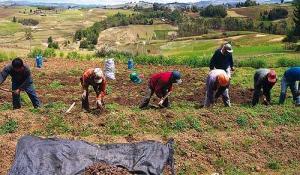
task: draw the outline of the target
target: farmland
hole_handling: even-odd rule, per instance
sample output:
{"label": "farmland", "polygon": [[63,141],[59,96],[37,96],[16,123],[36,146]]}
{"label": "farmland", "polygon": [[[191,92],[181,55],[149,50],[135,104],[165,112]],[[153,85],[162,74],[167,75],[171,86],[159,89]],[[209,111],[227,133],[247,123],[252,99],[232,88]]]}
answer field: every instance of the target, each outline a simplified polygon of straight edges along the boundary
{"label": "farmland", "polygon": [[[104,68],[104,57],[96,56],[95,50],[79,49],[79,42],[72,40],[76,30],[92,26],[94,22],[101,21],[119,12],[128,15],[135,13],[131,10],[79,9],[47,11],[45,16],[36,15],[29,12],[34,7],[15,7],[0,9],[0,68],[4,67],[14,57],[21,56],[31,69],[36,90],[44,106],[35,110],[25,93],[21,94],[23,106],[21,110],[12,110],[11,93],[0,92],[0,174],[6,174],[12,164],[18,139],[24,135],[33,135],[43,137],[56,137],[74,140],[82,140],[96,144],[119,143],[126,143],[150,140],[165,142],[170,138],[175,138],[175,166],[177,174],[181,175],[218,173],[231,175],[258,174],[298,174],[300,167],[300,128],[300,108],[293,105],[290,90],[287,95],[287,102],[283,105],[278,105],[281,78],[288,66],[299,66],[299,52],[286,50],[282,39],[286,36],[250,31],[233,31],[211,30],[206,34],[199,36],[168,38],[172,33],[178,31],[178,26],[157,21],[152,25],[131,25],[108,28],[100,33],[96,50],[106,47],[116,52],[116,80],[108,80],[105,100],[105,111],[94,109],[90,112],[84,112],[81,108],[81,89],[79,78],[85,69],[93,67]],[[231,42],[234,50],[233,56],[236,67],[231,80],[230,93],[232,108],[225,108],[219,98],[217,105],[211,108],[201,108],[205,94],[205,82],[208,71],[207,62],[215,50],[226,41]],[[178,70],[182,73],[183,84],[174,87],[174,91],[171,96],[171,107],[166,109],[153,108],[142,110],[137,107],[146,93],[149,76],[154,72]],[[277,73],[279,79],[272,91],[272,105],[267,106],[260,104],[255,107],[250,107],[253,93],[253,75],[257,67],[272,67]],[[53,53],[46,58],[42,69],[35,68],[34,58],[28,57],[29,50],[46,49],[49,35],[60,44],[60,50],[46,50]],[[25,26],[11,22],[14,15],[18,18],[31,18],[40,21],[37,26],[31,27],[33,38],[31,42],[25,39]],[[144,75],[143,82],[137,85],[131,82],[129,78],[131,71],[127,69],[127,59],[132,56],[136,64],[135,71]],[[231,9],[229,16],[244,18],[249,17],[256,18],[258,11],[241,9]],[[70,114],[64,113],[74,101],[75,105]],[[8,79],[1,87],[10,89],[11,83]],[[94,91],[89,102],[95,107]],[[150,103],[157,104],[160,99],[154,98]],[[123,52],[130,53],[128,57],[122,55]],[[63,47],[65,41],[71,42]],[[262,10],[268,6],[260,6]]]}

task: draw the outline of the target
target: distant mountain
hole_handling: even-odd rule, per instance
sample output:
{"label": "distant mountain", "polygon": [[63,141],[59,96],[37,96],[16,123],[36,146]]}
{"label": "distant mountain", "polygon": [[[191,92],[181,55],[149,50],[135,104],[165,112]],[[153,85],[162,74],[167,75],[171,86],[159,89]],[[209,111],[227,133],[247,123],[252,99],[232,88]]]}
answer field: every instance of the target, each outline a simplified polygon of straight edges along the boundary
{"label": "distant mountain", "polygon": [[91,8],[100,7],[100,5],[93,4],[87,5],[83,4],[67,3],[50,3],[38,2],[20,1],[2,1],[4,2],[0,2],[0,6],[47,6],[61,8]]}
{"label": "distant mountain", "polygon": [[132,8],[136,6],[138,7],[147,8],[151,8],[153,7],[153,3],[148,2],[144,1],[141,1],[137,2],[132,2],[123,4],[113,5],[107,5],[102,7],[107,8],[116,9],[121,8]]}

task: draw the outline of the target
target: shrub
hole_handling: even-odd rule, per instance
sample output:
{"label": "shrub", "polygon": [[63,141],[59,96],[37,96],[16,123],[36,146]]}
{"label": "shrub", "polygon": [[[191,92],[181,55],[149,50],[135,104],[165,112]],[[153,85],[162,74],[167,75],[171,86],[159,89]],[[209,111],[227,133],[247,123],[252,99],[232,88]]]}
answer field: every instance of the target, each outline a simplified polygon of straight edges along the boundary
{"label": "shrub", "polygon": [[287,67],[300,66],[300,60],[298,59],[291,59],[285,58],[282,58],[278,59],[278,60],[276,64],[278,67]]}
{"label": "shrub", "polygon": [[257,69],[259,68],[263,68],[267,67],[268,64],[267,63],[264,59],[252,58],[251,58],[244,60],[240,61],[237,65],[240,67],[252,67]]}
{"label": "shrub", "polygon": [[64,52],[60,52],[59,56],[61,57],[59,58],[63,58],[64,56]]}
{"label": "shrub", "polygon": [[67,56],[68,59],[80,59],[81,57],[81,56],[78,52],[74,51],[73,52],[69,52]]}
{"label": "shrub", "polygon": [[43,54],[43,50],[40,48],[35,47],[32,51],[31,49],[31,51],[28,55],[28,57],[34,58],[38,55],[39,55]]}
{"label": "shrub", "polygon": [[39,21],[38,21],[34,19],[19,19],[18,22],[19,23],[23,24],[21,25],[31,26],[35,26],[39,24]]}
{"label": "shrub", "polygon": [[54,48],[46,48],[44,51],[43,56],[46,57],[56,57],[56,53]]}
{"label": "shrub", "polygon": [[208,67],[210,63],[210,58],[206,57],[186,57],[188,58],[184,58],[182,61],[182,63],[191,67]]}
{"label": "shrub", "polygon": [[59,45],[58,42],[53,42],[48,44],[48,48],[59,49]]}

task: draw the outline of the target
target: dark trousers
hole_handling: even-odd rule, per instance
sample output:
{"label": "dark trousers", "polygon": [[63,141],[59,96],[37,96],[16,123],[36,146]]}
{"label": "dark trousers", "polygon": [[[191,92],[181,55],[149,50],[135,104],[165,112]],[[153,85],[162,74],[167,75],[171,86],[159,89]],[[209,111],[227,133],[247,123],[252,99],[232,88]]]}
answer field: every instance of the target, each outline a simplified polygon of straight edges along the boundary
{"label": "dark trousers", "polygon": [[[89,91],[87,87],[86,91],[86,95],[85,98],[82,98],[82,108],[86,110],[89,110],[90,109],[89,104]],[[100,94],[100,90],[99,87],[101,86],[93,86],[94,91],[96,92],[96,93],[97,98]],[[104,102],[102,98],[101,97],[101,102],[104,106]]]}
{"label": "dark trousers", "polygon": [[[148,106],[151,98],[154,93],[154,90],[153,90],[149,87],[147,91],[146,95],[143,100],[140,106],[140,108],[144,108]],[[170,105],[168,96],[164,101],[162,105],[164,107],[169,107]],[[163,93],[164,94],[159,95],[159,99],[161,95],[162,97],[166,95],[167,93],[167,91]]]}
{"label": "dark trousers", "polygon": [[266,98],[267,102],[270,103],[271,99],[271,87],[264,87],[262,88],[263,90],[261,93],[261,87],[255,87],[255,88],[252,101],[252,105],[255,106],[259,101],[260,96],[263,94]]}
{"label": "dark trousers", "polygon": [[[39,98],[38,98],[34,88],[33,84],[29,84],[28,86],[24,87],[22,87],[22,90],[26,92],[30,99],[35,109],[36,108],[40,107],[41,104]],[[17,109],[21,108],[21,105],[20,94],[16,94],[12,93],[13,101],[13,109]],[[19,88],[19,84],[13,82],[12,85],[12,89],[13,91],[18,89]]]}

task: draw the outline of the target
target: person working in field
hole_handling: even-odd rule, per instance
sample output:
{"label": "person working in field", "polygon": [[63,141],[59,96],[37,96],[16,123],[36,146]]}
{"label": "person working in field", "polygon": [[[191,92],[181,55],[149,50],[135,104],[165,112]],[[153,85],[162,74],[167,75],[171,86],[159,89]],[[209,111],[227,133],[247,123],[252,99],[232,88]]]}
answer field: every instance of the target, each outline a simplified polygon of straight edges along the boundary
{"label": "person working in field", "polygon": [[229,75],[227,76],[231,77],[231,71],[234,71],[233,61],[233,57],[232,56],[233,50],[231,44],[230,44],[226,42],[226,43],[223,44],[221,48],[217,49],[214,54],[210,61],[210,65],[209,66],[210,70],[217,69],[221,69],[225,71]]}
{"label": "person working in field", "polygon": [[[283,104],[285,100],[286,96],[287,89],[289,86],[292,92],[293,98],[293,99],[298,107],[300,104],[300,87],[299,89],[300,83],[300,67],[292,67],[285,71],[285,72],[282,79],[281,86],[281,92],[279,102],[281,104]],[[298,80],[298,84],[297,82]]]}
{"label": "person working in field", "polygon": [[180,72],[176,71],[171,71],[173,72],[165,72],[159,73],[152,75],[149,81],[148,90],[146,95],[141,105],[140,104],[140,108],[144,108],[147,107],[154,92],[160,99],[160,103],[159,101],[158,105],[163,108],[168,107],[170,106],[169,99],[170,98],[168,98],[172,91],[172,86],[174,83],[179,84],[182,82]]}
{"label": "person working in field", "polygon": [[264,98],[263,103],[267,105],[270,104],[271,100],[271,90],[277,81],[277,78],[276,73],[274,70],[266,69],[259,69],[255,72],[254,79],[254,92],[252,101],[252,105],[255,106],[259,101],[259,99],[261,95],[261,88],[263,91]]}
{"label": "person working in field", "polygon": [[35,108],[39,108],[41,104],[39,98],[38,98],[34,88],[30,70],[28,66],[24,64],[21,58],[15,58],[12,62],[12,63],[8,65],[1,71],[0,76],[0,84],[1,84],[5,81],[9,74],[12,78],[12,91],[13,105],[13,109],[17,109],[21,108],[21,104],[20,95],[21,91],[25,91],[29,97],[34,107]]}
{"label": "person working in field", "polygon": [[206,95],[204,105],[204,107],[208,107],[215,103],[216,99],[222,95],[223,102],[225,106],[229,107],[231,106],[230,102],[229,93],[228,85],[229,86],[230,79],[228,75],[224,70],[219,69],[215,69],[211,71],[210,72],[206,81]]}
{"label": "person working in field", "polygon": [[83,91],[82,98],[82,108],[86,110],[89,110],[89,101],[88,99],[89,93],[88,89],[90,85],[92,86],[96,93],[96,104],[97,108],[102,109],[103,109],[103,99],[105,95],[106,85],[106,80],[102,71],[100,68],[90,68],[85,71],[80,79]]}

